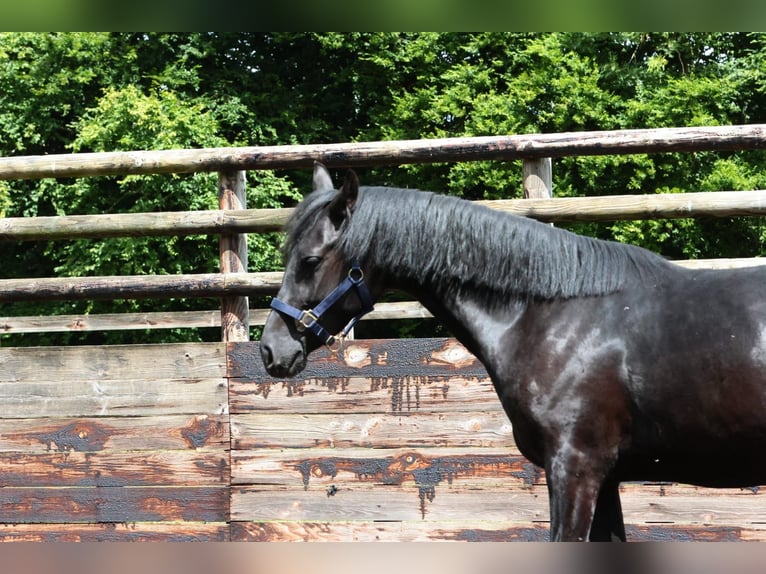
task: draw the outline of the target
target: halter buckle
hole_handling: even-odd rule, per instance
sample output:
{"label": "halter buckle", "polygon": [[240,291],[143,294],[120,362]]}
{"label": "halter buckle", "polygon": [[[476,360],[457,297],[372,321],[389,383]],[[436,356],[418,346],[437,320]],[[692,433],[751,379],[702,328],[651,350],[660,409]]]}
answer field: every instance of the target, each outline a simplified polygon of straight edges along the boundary
{"label": "halter buckle", "polygon": [[318,317],[314,314],[313,310],[309,309],[310,310],[302,310],[300,316],[296,320],[296,327],[300,333],[308,329],[310,329],[312,325],[318,321]]}

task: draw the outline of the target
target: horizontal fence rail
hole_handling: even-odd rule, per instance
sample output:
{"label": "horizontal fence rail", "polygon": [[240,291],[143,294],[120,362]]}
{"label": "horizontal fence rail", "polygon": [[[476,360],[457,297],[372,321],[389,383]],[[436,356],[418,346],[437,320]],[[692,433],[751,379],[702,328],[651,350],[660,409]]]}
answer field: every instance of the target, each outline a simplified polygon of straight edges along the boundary
{"label": "horizontal fence rail", "polygon": [[[0,303],[30,301],[83,300],[195,297],[214,297],[276,294],[281,283],[283,273],[277,272],[257,273],[174,275],[156,275],[46,278],[38,279],[0,279]],[[739,258],[735,259],[720,259],[673,261],[678,265],[690,268],[707,268],[728,269],[766,264],[766,258]]]}
{"label": "horizontal fence rail", "polygon": [[[278,209],[223,210],[103,215],[81,215],[0,219],[0,240],[14,240],[93,239],[97,238],[238,233],[261,233],[281,230],[293,210],[289,208]],[[593,197],[567,197],[543,199],[488,200],[475,202],[497,210],[552,223],[583,222],[701,217],[766,216],[766,190],[751,191],[642,195],[624,195]]]}
{"label": "horizontal fence rail", "polygon": [[[23,317],[0,317],[0,333],[34,333],[45,332],[50,333],[73,332],[138,330],[176,328],[198,328],[221,327],[221,310],[204,310],[197,311],[128,313],[87,315],[66,315]],[[363,320],[422,319],[433,317],[419,302],[410,301],[378,303],[373,311],[364,317]],[[260,308],[250,308],[249,318],[251,326],[263,326],[270,310]]]}
{"label": "horizontal fence rail", "polygon": [[275,293],[281,282],[282,273],[218,273],[188,275],[152,275],[88,277],[66,277],[31,279],[10,279],[0,280],[0,302],[29,301],[125,299],[191,297],[214,297],[268,294]]}
{"label": "horizontal fence rail", "polygon": [[539,134],[326,144],[146,151],[64,154],[0,158],[0,179],[30,179],[139,174],[180,173],[267,169],[310,168],[317,159],[331,167],[356,167],[420,163],[537,158],[550,158],[573,156],[766,149],[766,124],[749,125],[578,132]]}
{"label": "horizontal fence rail", "polygon": [[279,231],[287,221],[292,209],[217,210],[199,211],[52,216],[28,218],[0,218],[0,240],[26,241],[30,240],[97,239],[119,237],[168,236]]}
{"label": "horizontal fence rail", "polygon": [[[122,152],[0,158],[0,179],[26,179],[215,171],[227,176],[246,169],[308,168],[317,159],[332,167],[485,160],[523,159],[525,192],[529,175],[543,188],[527,195],[541,198],[476,202],[498,210],[552,223],[707,217],[766,216],[766,190],[560,198],[550,198],[550,158],[569,156],[766,149],[766,124],[756,125],[562,133],[357,143]],[[287,221],[293,209],[242,209],[221,204],[220,209],[206,211],[108,214],[26,218],[0,218],[0,241],[26,241],[210,234],[223,237],[278,231]],[[237,273],[193,275],[0,279],[0,302],[194,297],[225,298],[275,294],[281,280],[280,273]],[[117,316],[69,315],[49,317],[0,317],[0,333],[73,331],[221,326],[220,310],[166,313],[134,313]],[[429,317],[428,312],[416,302],[379,304],[371,319]],[[727,268],[762,264],[762,259],[745,259],[677,262],[684,266]],[[250,324],[262,325],[267,311],[257,308],[250,311]]]}

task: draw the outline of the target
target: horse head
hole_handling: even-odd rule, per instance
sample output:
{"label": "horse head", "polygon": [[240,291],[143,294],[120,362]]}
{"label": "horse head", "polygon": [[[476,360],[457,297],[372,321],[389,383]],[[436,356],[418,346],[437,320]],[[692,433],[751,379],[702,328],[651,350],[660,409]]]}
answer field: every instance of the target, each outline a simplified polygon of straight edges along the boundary
{"label": "horse head", "polygon": [[317,162],[314,169],[312,193],[299,206],[287,227],[285,272],[281,288],[271,304],[272,311],[266,321],[261,340],[261,355],[268,373],[276,377],[291,377],[305,369],[307,356],[322,345],[335,349],[362,315],[372,310],[372,298],[365,281],[365,271],[358,261],[348,261],[340,249],[341,239],[352,218],[359,191],[359,180],[353,171],[349,171],[341,188],[335,191],[328,170]]}

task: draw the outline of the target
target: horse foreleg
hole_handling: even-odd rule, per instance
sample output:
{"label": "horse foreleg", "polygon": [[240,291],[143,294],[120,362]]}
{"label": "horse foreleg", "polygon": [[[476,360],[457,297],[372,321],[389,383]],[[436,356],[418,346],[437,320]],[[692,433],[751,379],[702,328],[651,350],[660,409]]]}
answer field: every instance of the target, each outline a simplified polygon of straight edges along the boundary
{"label": "horse foreleg", "polygon": [[602,487],[597,501],[589,537],[589,541],[626,541],[626,536],[619,494],[619,482],[615,481],[607,481]]}
{"label": "horse foreleg", "polygon": [[591,528],[603,480],[601,475],[593,469],[593,461],[581,456],[569,456],[559,453],[546,466],[546,476],[549,494],[551,534],[551,541],[585,541],[590,539]]}

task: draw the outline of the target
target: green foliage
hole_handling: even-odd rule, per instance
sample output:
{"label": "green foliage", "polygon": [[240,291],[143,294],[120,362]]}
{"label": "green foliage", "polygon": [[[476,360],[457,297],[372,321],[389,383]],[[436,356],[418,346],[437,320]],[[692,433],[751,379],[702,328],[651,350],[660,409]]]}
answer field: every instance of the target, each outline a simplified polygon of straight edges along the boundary
{"label": "green foliage", "polygon": [[6,211],[11,207],[10,186],[7,181],[0,181],[0,218],[5,217]]}
{"label": "green foliage", "polygon": [[[766,35],[746,33],[255,33],[0,33],[0,156],[98,151],[333,142],[750,123],[766,122]],[[766,156],[758,152],[574,157],[554,160],[554,195],[562,196],[762,189],[766,186]],[[206,209],[217,207],[216,175],[194,174],[0,182],[0,217]],[[12,244],[4,244],[2,261],[5,277],[211,272],[219,266],[216,238],[188,237]],[[638,244],[673,258],[766,255],[766,232],[760,218],[716,219],[573,224],[576,231]],[[378,167],[361,171],[362,181],[435,190],[472,199],[521,197],[520,161]],[[247,189],[249,207],[292,206],[310,186],[310,173],[302,172],[248,172]],[[211,301],[183,301],[128,301],[0,306],[0,315],[204,308]],[[251,271],[279,269],[279,234],[249,235]],[[218,337],[214,330],[197,334],[187,331],[68,336],[74,341],[180,340],[191,337]],[[29,343],[48,341],[43,335],[28,338]]]}

